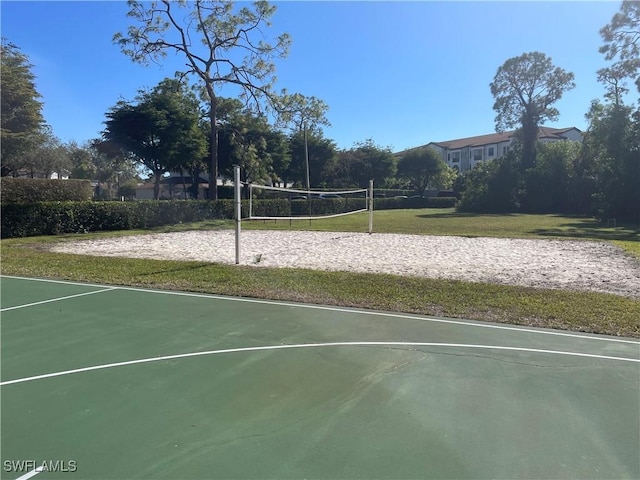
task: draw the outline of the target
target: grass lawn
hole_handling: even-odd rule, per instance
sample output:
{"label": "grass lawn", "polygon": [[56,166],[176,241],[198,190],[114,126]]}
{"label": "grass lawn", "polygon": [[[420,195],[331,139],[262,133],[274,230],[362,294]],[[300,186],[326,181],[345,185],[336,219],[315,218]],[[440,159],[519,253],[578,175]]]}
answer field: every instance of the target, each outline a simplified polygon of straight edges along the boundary
{"label": "grass lawn", "polygon": [[[346,306],[547,327],[614,335],[640,337],[640,301],[608,294],[538,289],[466,282],[340,272],[324,272],[296,269],[271,269],[189,262],[94,257],[51,253],[46,250],[47,243],[76,239],[147,232],[134,231],[3,240],[0,244],[2,259],[0,267],[3,274],[40,277],[181,290]],[[564,238],[611,241],[640,260],[640,229],[636,226],[604,227],[592,219],[551,215],[477,215],[456,213],[453,209],[379,210],[374,216],[374,231],[386,233],[479,236],[522,238]],[[367,231],[368,221],[366,213],[328,220],[307,221],[243,222],[243,228],[349,231]],[[230,228],[233,222],[217,221],[166,227],[152,231]]]}

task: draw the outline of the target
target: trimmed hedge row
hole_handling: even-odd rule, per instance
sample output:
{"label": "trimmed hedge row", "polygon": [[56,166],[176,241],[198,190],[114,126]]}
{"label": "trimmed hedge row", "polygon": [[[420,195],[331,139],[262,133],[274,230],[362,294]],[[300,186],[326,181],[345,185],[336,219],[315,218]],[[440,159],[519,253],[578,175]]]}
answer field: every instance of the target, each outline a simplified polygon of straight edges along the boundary
{"label": "trimmed hedge row", "polygon": [[454,197],[428,197],[426,198],[378,198],[374,200],[374,209],[378,210],[401,209],[436,208],[448,208],[455,207],[458,200]]}
{"label": "trimmed hedge row", "polygon": [[[338,214],[362,209],[366,208],[366,202],[365,198],[315,198],[310,200],[303,199],[290,201],[286,199],[268,200],[253,200],[252,211],[253,216],[304,216],[327,215]],[[244,206],[243,204],[243,211],[247,211]]]}
{"label": "trimmed hedge row", "polygon": [[[32,204],[2,204],[0,214],[0,229],[1,238],[11,238],[44,235],[137,229],[142,229],[165,225],[217,219],[232,219],[234,215],[234,200],[223,199],[218,201],[194,200],[115,202],[47,202]],[[253,200],[253,216],[329,215],[365,208],[364,198],[353,198],[335,199],[311,200],[299,200]],[[409,208],[443,208],[455,206],[456,198],[379,198],[374,201],[375,210]],[[243,200],[243,212],[248,212],[248,201]]]}
{"label": "trimmed hedge row", "polygon": [[59,201],[87,201],[92,199],[93,195],[93,189],[89,180],[63,180],[41,179],[23,178],[1,177],[0,182],[0,200],[2,204],[9,203],[19,203],[32,204],[40,202]]}
{"label": "trimmed hedge row", "polygon": [[[289,201],[285,199],[273,200],[253,200],[253,216],[281,216],[328,215],[342,213],[366,208],[366,199],[360,198],[347,197],[338,199],[331,198],[327,199],[299,200]],[[454,197],[401,198],[383,198],[374,198],[374,208],[378,210],[399,209],[438,208],[451,208],[456,206],[458,200]]]}
{"label": "trimmed hedge row", "polygon": [[54,235],[68,233],[82,233],[98,231],[141,229],[170,224],[193,222],[214,219],[224,219],[233,218],[233,200],[220,200],[216,202],[200,200],[190,201],[147,201],[125,202],[47,202],[36,204],[1,204],[1,238],[10,238],[43,235]]}

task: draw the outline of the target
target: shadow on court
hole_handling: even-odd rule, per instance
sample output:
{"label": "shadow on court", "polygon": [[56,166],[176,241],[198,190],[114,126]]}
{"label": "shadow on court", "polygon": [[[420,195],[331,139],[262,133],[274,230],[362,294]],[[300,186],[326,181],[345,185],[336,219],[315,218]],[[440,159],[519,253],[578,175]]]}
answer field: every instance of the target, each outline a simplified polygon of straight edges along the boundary
{"label": "shadow on court", "polygon": [[[2,277],[2,382],[2,478],[14,479],[31,474],[38,480],[49,478],[475,478],[640,478],[640,343],[635,340],[349,309]],[[44,463],[51,471],[36,471]]]}

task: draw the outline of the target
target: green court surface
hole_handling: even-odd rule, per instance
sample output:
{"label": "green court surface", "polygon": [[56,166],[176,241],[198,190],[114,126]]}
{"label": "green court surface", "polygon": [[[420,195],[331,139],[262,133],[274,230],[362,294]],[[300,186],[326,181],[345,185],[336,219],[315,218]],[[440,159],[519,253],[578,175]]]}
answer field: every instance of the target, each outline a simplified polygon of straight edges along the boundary
{"label": "green court surface", "polygon": [[640,344],[637,340],[473,322],[329,307],[29,279],[1,277],[1,436],[2,478],[169,479],[256,478],[282,479],[551,478],[640,478]]}

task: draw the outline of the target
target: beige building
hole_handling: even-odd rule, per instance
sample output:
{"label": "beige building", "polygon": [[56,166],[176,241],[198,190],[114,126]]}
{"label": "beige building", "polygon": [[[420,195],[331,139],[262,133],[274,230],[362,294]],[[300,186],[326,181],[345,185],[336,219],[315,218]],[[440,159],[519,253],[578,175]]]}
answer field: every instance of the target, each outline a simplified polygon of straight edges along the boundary
{"label": "beige building", "polygon": [[[516,131],[502,132],[445,141],[429,143],[425,146],[430,147],[442,154],[442,159],[451,167],[463,172],[471,169],[476,165],[481,162],[502,157],[508,152]],[[582,132],[575,127],[563,128],[539,127],[538,140],[545,143],[565,140],[582,142],[583,136]],[[400,156],[410,150],[396,154]]]}

